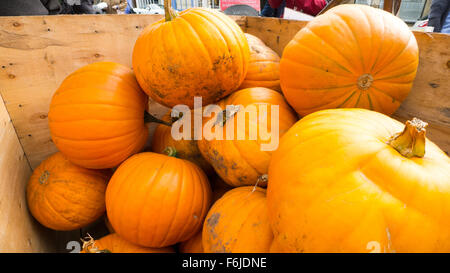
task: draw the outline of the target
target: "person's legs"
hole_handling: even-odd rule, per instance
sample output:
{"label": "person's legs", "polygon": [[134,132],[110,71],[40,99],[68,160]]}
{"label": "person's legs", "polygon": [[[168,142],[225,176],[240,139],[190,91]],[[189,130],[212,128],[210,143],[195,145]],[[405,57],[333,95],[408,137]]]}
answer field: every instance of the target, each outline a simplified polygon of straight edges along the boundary
{"label": "person's legs", "polygon": [[279,7],[276,9],[275,13],[275,17],[282,18],[280,17],[284,14],[284,10],[286,5],[286,0],[283,0]]}
{"label": "person's legs", "polygon": [[274,9],[270,7],[269,1],[267,0],[261,12],[261,15],[265,17],[273,17],[275,16],[274,11]]}
{"label": "person's legs", "polygon": [[449,12],[446,17],[446,18],[443,23],[441,30],[441,33],[445,33],[450,34],[450,12]]}

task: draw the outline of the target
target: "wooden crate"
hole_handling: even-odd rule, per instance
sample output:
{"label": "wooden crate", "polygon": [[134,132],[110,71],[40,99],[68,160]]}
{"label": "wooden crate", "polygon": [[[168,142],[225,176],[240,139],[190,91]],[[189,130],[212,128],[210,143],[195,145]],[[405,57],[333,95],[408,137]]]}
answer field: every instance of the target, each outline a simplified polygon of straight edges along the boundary
{"label": "wooden crate", "polygon": [[[51,231],[40,226],[28,213],[25,197],[25,186],[32,171],[42,160],[56,151],[49,134],[47,115],[50,100],[52,95],[65,76],[84,65],[98,61],[113,61],[131,66],[131,54],[135,40],[145,26],[161,18],[159,15],[79,15],[68,16],[0,17],[0,92],[3,102],[0,106],[0,140],[3,148],[0,154],[0,252],[31,252],[66,251],[66,243],[70,240],[77,240],[80,236],[80,231],[65,233]],[[416,116],[430,123],[427,136],[448,153],[450,148],[450,36],[443,34],[429,34],[416,32],[420,53],[419,69],[411,93],[393,116],[402,121]],[[241,26],[244,31],[258,36],[269,46],[281,55],[284,47],[307,22],[293,21],[273,18],[243,17],[236,16],[232,18]],[[151,113],[162,116],[168,109],[150,102]]]}

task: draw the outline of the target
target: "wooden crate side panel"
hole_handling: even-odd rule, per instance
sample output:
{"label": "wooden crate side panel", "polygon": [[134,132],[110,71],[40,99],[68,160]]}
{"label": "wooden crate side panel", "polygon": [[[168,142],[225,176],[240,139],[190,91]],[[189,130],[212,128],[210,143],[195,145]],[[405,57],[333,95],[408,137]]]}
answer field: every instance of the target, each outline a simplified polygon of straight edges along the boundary
{"label": "wooden crate side panel", "polygon": [[0,142],[2,145],[2,151],[0,155],[0,252],[50,252],[55,251],[53,232],[44,228],[32,218],[27,209],[25,188],[31,173],[31,169],[27,161],[9,116],[2,102],[0,105]]}
{"label": "wooden crate side panel", "polygon": [[[131,66],[131,54],[135,40],[145,26],[161,18],[161,16],[145,15],[109,15],[97,16],[83,15],[83,19],[78,16],[56,16],[12,17],[0,18],[0,92],[3,96],[24,150],[33,168],[49,155],[56,151],[49,134],[47,115],[49,103],[52,95],[64,77],[83,65],[98,61],[114,61]],[[445,151],[450,151],[450,120],[449,99],[450,73],[449,52],[450,36],[441,34],[432,34],[416,33],[420,51],[420,61],[419,70],[412,92],[395,115],[399,120],[416,116],[430,123],[428,136]],[[305,26],[306,22],[283,20],[284,19],[234,16],[233,19],[247,32],[259,37],[281,55],[284,47],[301,28]],[[166,108],[151,102],[149,111],[159,116],[167,112]]]}

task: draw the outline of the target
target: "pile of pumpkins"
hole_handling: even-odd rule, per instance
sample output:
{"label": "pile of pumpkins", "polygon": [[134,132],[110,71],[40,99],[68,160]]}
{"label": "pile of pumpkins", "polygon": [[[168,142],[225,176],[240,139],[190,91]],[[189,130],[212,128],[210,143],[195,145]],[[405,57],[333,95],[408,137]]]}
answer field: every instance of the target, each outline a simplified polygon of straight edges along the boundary
{"label": "pile of pumpkins", "polygon": [[[450,158],[425,136],[427,123],[415,118],[403,124],[389,117],[400,105],[410,91],[418,66],[418,49],[415,37],[404,22],[387,12],[362,5],[340,5],[315,18],[299,31],[285,48],[281,58],[257,37],[244,33],[232,19],[221,13],[197,7],[176,14],[167,1],[165,18],[145,28],[135,43],[132,58],[133,69],[111,62],[94,63],[81,68],[65,78],[52,98],[48,115],[51,137],[59,151],[42,162],[34,171],[27,188],[28,206],[33,216],[43,225],[51,229],[63,231],[83,228],[106,214],[112,232],[107,237],[84,240],[83,253],[122,252],[371,252],[450,252]],[[174,140],[170,126],[176,121],[170,113],[159,120],[147,113],[148,97],[168,108],[183,104],[193,109],[195,96],[201,97],[204,105],[217,104],[225,111],[227,105],[275,105],[279,107],[278,132],[281,140],[276,151],[262,151],[259,146],[267,139],[212,139]],[[236,120],[234,115],[204,117],[203,124],[214,120],[217,127]],[[148,122],[159,122],[148,150],[145,146],[149,138]],[[245,122],[259,125],[267,119],[248,115]]]}

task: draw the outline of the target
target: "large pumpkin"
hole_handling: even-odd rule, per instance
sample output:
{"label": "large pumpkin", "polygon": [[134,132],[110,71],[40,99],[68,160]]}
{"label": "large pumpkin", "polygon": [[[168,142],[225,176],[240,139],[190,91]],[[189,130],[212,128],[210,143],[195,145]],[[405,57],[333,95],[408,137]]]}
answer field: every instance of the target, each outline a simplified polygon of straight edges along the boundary
{"label": "large pumpkin", "polygon": [[202,243],[202,230],[196,233],[196,234],[186,241],[180,243],[179,247],[179,251],[182,253],[204,253]]}
{"label": "large pumpkin", "polygon": [[204,223],[203,230],[203,246],[205,253],[255,253],[268,252],[273,239],[273,234],[271,230],[268,215],[266,200],[266,190],[259,187],[246,186],[232,189],[216,202],[209,211]]}
{"label": "large pumpkin", "polygon": [[89,236],[86,240],[83,240],[83,248],[82,253],[174,253],[174,249],[172,247],[156,248],[152,248],[144,247],[130,243],[122,238],[116,233],[113,233],[96,240]]}
{"label": "large pumpkin", "polygon": [[[271,106],[279,106],[279,117],[276,121],[278,126],[278,132],[280,137],[296,122],[297,118],[294,111],[288,105],[281,94],[273,90],[260,87],[240,90],[231,95],[218,103],[218,106],[225,111],[226,106],[241,106],[235,114],[225,118],[223,122],[215,122],[220,118],[214,115],[210,118],[205,118],[204,122],[204,126],[214,120],[215,126],[218,130],[218,126],[223,127],[223,140],[215,139],[207,140],[204,134],[202,139],[198,141],[198,146],[203,156],[213,167],[219,176],[227,183],[232,186],[253,185],[258,182],[258,186],[265,186],[267,183],[266,179],[267,171],[272,151],[268,149],[263,151],[261,143],[266,145],[272,142],[274,150],[278,144],[278,139],[274,138],[267,134],[263,134],[257,133],[256,138],[252,139],[251,130],[252,127],[258,130],[264,127],[268,127],[268,134],[272,132],[271,115],[276,113],[271,111]],[[238,116],[247,109],[251,110],[251,106],[258,111],[257,115],[245,114],[245,127],[238,123]],[[227,140],[228,123],[234,123],[234,140]],[[260,108],[264,105],[268,109],[265,116]],[[237,137],[239,133],[245,137],[242,140]],[[264,140],[267,136],[269,139]]]}
{"label": "large pumpkin", "polygon": [[339,108],[364,108],[374,110],[389,115],[393,113],[407,96],[410,91],[418,66],[418,47],[415,37],[406,24],[399,18],[385,11],[367,6],[350,4],[338,6],[315,18],[299,31],[293,39],[284,49],[280,64],[280,77],[282,91],[290,105],[302,116],[322,109]]}
{"label": "large pumpkin", "polygon": [[134,155],[120,165],[109,182],[106,193],[106,205],[108,218],[115,232],[125,239],[135,244],[148,247],[165,247],[186,240],[192,236],[200,229],[210,204],[211,198],[211,191],[207,177],[199,167],[189,161],[151,152]]}
{"label": "large pumpkin", "polygon": [[84,66],[70,75],[63,81],[51,100],[48,117],[51,137],[58,149],[74,163],[83,167],[94,169],[101,169],[115,167],[131,155],[140,151],[148,137],[148,129],[144,122],[144,113],[147,107],[147,96],[140,89],[131,69],[117,63],[101,62]]}
{"label": "large pumpkin", "polygon": [[248,70],[246,76],[239,89],[242,89],[252,87],[266,87],[277,91],[281,91],[280,84],[280,71],[279,73],[280,58],[277,53],[267,46],[258,38],[250,34],[245,33],[250,49],[250,58]]}
{"label": "large pumpkin", "polygon": [[[176,157],[188,160],[196,164],[203,169],[208,176],[214,173],[214,171],[212,167],[202,156],[197,145],[197,140],[193,139],[194,133],[194,115],[192,110],[191,112],[191,133],[192,139],[188,140],[187,139],[175,140],[172,136],[171,132],[172,128],[168,125],[160,124],[157,126],[152,137],[151,150],[157,153],[166,153],[170,149],[176,152]],[[163,117],[163,120],[170,122],[170,112],[167,115]],[[182,130],[183,126],[179,129]]]}
{"label": "large pumpkin", "polygon": [[219,12],[203,8],[192,8],[177,14],[170,9],[170,1],[165,1],[166,18],[146,27],[136,41],[132,57],[133,67],[140,85],[147,94],[155,101],[169,107],[182,104],[192,107],[194,102],[192,97],[197,96],[202,97],[204,105],[217,101],[239,88],[247,72],[249,57],[249,50],[247,41],[240,27],[230,18]]}
{"label": "large pumpkin", "polygon": [[91,170],[80,167],[70,162],[62,153],[58,152],[45,160],[35,169],[28,183],[26,192],[28,207],[32,215],[43,225],[51,229],[63,231],[73,230],[84,227],[93,222],[104,214],[105,210],[105,194],[107,182],[111,174],[109,170]]}
{"label": "large pumpkin", "polygon": [[361,109],[335,109],[320,111],[304,117],[285,134],[270,163],[267,199],[271,224],[274,231],[275,241],[271,250],[278,252],[450,252],[450,158],[432,142],[425,138],[425,123],[415,119],[403,124],[377,112]]}

